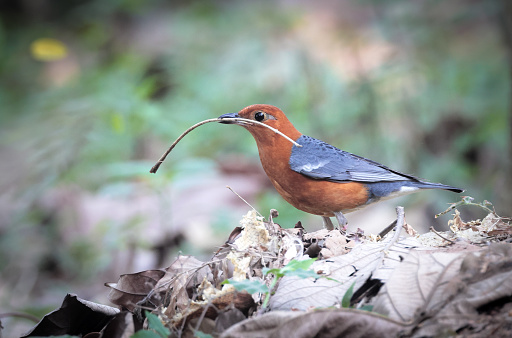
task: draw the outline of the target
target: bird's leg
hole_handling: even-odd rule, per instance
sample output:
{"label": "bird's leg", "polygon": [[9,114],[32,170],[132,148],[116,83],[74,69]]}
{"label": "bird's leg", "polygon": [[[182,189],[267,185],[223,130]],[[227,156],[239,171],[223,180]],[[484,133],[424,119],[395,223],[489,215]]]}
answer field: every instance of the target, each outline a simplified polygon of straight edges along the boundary
{"label": "bird's leg", "polygon": [[344,233],[346,231],[348,222],[347,220],[341,211],[339,212],[334,212],[335,215],[340,227],[340,231],[341,229]]}
{"label": "bird's leg", "polygon": [[333,230],[334,228],[334,226],[330,218],[328,217],[322,216],[323,224],[325,229],[329,230]]}

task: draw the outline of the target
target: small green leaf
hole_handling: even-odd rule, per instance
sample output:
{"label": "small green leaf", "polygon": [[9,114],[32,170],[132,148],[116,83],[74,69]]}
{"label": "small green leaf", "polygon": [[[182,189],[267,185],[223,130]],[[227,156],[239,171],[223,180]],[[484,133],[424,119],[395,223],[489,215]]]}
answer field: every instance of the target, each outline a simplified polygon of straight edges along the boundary
{"label": "small green leaf", "polygon": [[157,332],[160,336],[164,338],[169,336],[170,335],[170,331],[164,325],[158,317],[148,311],[146,311],[146,317],[148,321],[148,327],[153,330]]}
{"label": "small green leaf", "polygon": [[359,310],[371,312],[373,309],[373,305],[367,305],[369,304],[365,305],[364,305],[359,308]]}
{"label": "small green leaf", "polygon": [[236,289],[240,291],[244,290],[251,294],[258,293],[265,293],[269,292],[269,290],[267,286],[262,282],[257,280],[249,280],[237,281],[231,280],[227,280],[222,283],[225,284],[229,284],[233,285]]}
{"label": "small green leaf", "polygon": [[306,278],[312,277],[316,279],[322,277],[315,272],[316,271],[310,270],[297,269],[297,270],[287,272],[286,275],[289,276],[297,276],[297,277],[305,279]]}
{"label": "small green leaf", "polygon": [[353,295],[353,290],[355,285],[355,281],[349,288],[344,295],[342,299],[341,306],[344,308],[349,308],[350,306],[350,301]]}
{"label": "small green leaf", "polygon": [[[264,275],[273,274],[277,279],[286,275],[299,275],[293,272],[300,271],[307,271],[316,260],[316,258],[311,259],[301,260],[302,261],[295,260],[291,260],[287,265],[282,268],[278,269],[274,268],[274,269],[263,268],[262,271]],[[314,276],[308,273],[303,278],[312,277]]]}
{"label": "small green leaf", "polygon": [[195,331],[194,333],[194,337],[201,338],[213,338],[213,336],[209,334],[205,333],[201,331]]}
{"label": "small green leaf", "polygon": [[295,260],[291,260],[286,266],[281,269],[281,271],[284,275],[288,275],[286,274],[291,271],[302,270],[308,270],[311,266],[316,260],[316,258],[310,258],[312,259],[300,260],[301,261]]}
{"label": "small green leaf", "polygon": [[162,338],[162,336],[154,331],[148,330],[140,330],[138,331],[129,338]]}
{"label": "small green leaf", "polygon": [[263,267],[262,272],[265,276],[269,274],[273,274],[276,278],[279,278],[285,275],[282,273],[282,269],[274,268],[275,269],[264,268]]}

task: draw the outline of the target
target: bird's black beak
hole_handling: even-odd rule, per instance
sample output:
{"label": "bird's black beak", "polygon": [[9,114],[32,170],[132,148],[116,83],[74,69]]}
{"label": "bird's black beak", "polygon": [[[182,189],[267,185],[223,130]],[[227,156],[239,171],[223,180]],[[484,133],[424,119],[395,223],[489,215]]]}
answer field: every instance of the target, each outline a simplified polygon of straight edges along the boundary
{"label": "bird's black beak", "polygon": [[[218,119],[231,118],[237,118],[241,117],[237,114],[239,113],[226,113],[228,114],[224,114],[218,117]],[[220,123],[229,124],[235,123],[237,122],[227,121],[219,121]]]}

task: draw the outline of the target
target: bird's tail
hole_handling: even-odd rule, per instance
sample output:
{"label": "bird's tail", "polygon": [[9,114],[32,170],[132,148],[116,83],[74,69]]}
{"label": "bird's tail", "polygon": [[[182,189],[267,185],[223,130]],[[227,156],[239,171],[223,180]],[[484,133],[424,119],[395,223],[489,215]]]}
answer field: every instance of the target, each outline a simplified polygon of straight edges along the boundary
{"label": "bird's tail", "polygon": [[434,183],[422,181],[414,182],[414,186],[423,189],[442,189],[458,193],[461,193],[465,191],[465,189],[462,189],[447,185],[446,185],[439,183]]}

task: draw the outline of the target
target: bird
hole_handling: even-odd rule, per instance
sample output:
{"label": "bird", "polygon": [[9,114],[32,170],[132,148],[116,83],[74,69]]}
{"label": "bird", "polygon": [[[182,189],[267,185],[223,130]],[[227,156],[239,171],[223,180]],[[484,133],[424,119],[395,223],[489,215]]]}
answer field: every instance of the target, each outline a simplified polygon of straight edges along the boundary
{"label": "bird", "polygon": [[[322,217],[324,227],[329,230],[333,230],[334,226],[330,218],[335,216],[342,231],[345,231],[348,223],[345,214],[360,209],[377,202],[404,195],[423,189],[442,189],[458,193],[465,191],[452,186],[421,180],[417,177],[394,170],[374,161],[337,148],[323,141],[303,134],[296,129],[281,109],[267,104],[255,104],[244,108],[236,113],[227,113],[218,117],[220,123],[240,125],[251,133],[256,142],[262,167],[276,190],[289,204],[302,211]],[[278,130],[300,145],[299,147],[270,129],[250,121],[228,120],[232,118],[242,118],[260,122]]]}

